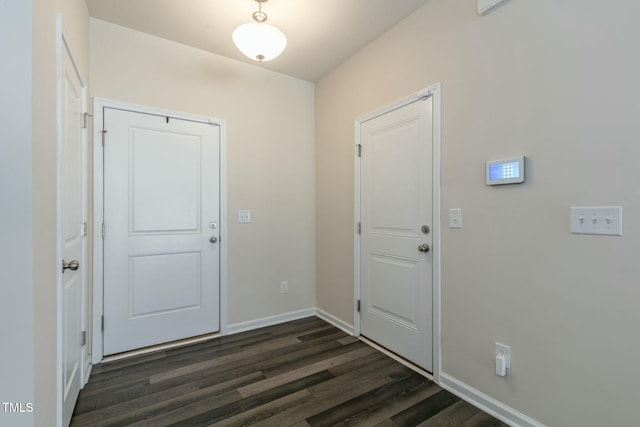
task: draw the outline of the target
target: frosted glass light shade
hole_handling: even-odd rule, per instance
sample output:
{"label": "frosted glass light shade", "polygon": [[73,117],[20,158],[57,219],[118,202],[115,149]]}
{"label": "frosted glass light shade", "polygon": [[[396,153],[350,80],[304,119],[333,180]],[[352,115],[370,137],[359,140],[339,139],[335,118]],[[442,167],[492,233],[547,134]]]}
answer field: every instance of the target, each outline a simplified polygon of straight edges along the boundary
{"label": "frosted glass light shade", "polygon": [[232,38],[235,44],[242,53],[250,58],[261,62],[272,60],[281,54],[284,50],[287,44],[287,39],[283,32],[275,27],[265,23],[248,23],[239,26],[232,34]]}

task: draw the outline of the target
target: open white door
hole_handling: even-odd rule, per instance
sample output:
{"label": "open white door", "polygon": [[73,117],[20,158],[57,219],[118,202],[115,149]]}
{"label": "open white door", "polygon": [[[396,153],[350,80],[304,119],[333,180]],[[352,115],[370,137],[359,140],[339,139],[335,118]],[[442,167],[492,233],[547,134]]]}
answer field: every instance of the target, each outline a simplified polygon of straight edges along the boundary
{"label": "open white door", "polygon": [[219,331],[220,321],[220,126],[212,124],[113,108],[104,108],[105,147],[104,154],[104,311],[103,354],[108,355]]}
{"label": "open white door", "polygon": [[361,218],[360,259],[361,300],[360,331],[362,335],[428,371],[433,372],[433,260],[430,249],[433,245],[433,216],[432,165],[433,129],[433,97],[424,97],[361,122],[359,131],[361,148],[360,177],[360,214]]}
{"label": "open white door", "polygon": [[64,426],[69,424],[82,383],[82,362],[86,357],[86,344],[82,330],[84,316],[83,301],[86,284],[86,241],[85,205],[86,199],[85,157],[86,133],[84,126],[85,90],[76,69],[68,47],[63,37],[60,37],[60,60],[61,66],[59,102],[60,115],[59,172],[59,249],[61,257],[60,273],[61,277],[58,295],[58,332],[59,378],[61,398],[62,420]]}

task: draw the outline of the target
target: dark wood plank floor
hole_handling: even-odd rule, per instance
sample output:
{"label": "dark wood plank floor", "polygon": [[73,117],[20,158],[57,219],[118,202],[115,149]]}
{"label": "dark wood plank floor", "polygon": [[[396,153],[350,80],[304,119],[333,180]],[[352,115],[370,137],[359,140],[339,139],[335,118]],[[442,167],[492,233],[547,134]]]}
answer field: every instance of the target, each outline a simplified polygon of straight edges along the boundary
{"label": "dark wood plank floor", "polygon": [[248,426],[324,426],[355,425],[388,427],[395,426],[450,426],[483,427],[506,425],[439,387],[434,383],[316,317],[311,317],[288,323],[218,338],[206,342],[95,366],[89,381],[81,393],[71,422],[71,426]]}

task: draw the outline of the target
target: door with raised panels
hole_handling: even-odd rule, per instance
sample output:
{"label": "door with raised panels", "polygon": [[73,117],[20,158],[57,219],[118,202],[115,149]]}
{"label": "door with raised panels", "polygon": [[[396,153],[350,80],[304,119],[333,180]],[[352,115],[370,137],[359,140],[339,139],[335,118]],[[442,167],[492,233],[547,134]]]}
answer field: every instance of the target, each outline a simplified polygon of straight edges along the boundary
{"label": "door with raised panels", "polygon": [[361,263],[360,267],[361,287],[361,334],[394,352],[428,371],[432,371],[432,299],[432,257],[429,249],[432,244],[432,148],[433,142],[432,121],[433,97],[427,97],[363,122],[360,128],[361,158]]}
{"label": "door with raised panels", "polygon": [[60,120],[61,134],[59,159],[60,175],[60,215],[61,233],[59,237],[61,252],[61,286],[59,304],[60,325],[59,342],[61,358],[60,363],[62,385],[62,416],[64,426],[69,424],[82,383],[82,370],[83,354],[85,342],[82,338],[83,315],[83,300],[86,282],[86,267],[85,256],[86,252],[85,195],[85,177],[84,173],[85,139],[86,131],[83,127],[84,100],[85,90],[73,62],[65,41],[61,40]]}
{"label": "door with raised panels", "polygon": [[220,128],[216,125],[104,107],[105,146],[104,151],[104,312],[103,354],[108,355],[218,331],[220,323],[219,313],[220,265],[219,230],[220,208]]}

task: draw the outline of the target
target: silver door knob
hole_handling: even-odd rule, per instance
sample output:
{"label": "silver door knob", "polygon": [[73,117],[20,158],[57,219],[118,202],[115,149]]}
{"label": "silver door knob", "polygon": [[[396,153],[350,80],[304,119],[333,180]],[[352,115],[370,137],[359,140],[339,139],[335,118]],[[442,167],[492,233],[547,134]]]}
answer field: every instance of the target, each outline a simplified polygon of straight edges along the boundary
{"label": "silver door knob", "polygon": [[62,270],[63,274],[67,269],[74,271],[78,270],[79,266],[79,261],[75,260],[73,260],[68,263],[63,259],[62,262]]}
{"label": "silver door knob", "polygon": [[425,243],[420,245],[419,244],[418,249],[419,251],[425,253],[429,251],[429,249],[430,249],[428,244]]}
{"label": "silver door knob", "polygon": [[218,239],[217,237],[213,236],[209,239],[210,243],[214,244],[212,243],[217,243]]}

